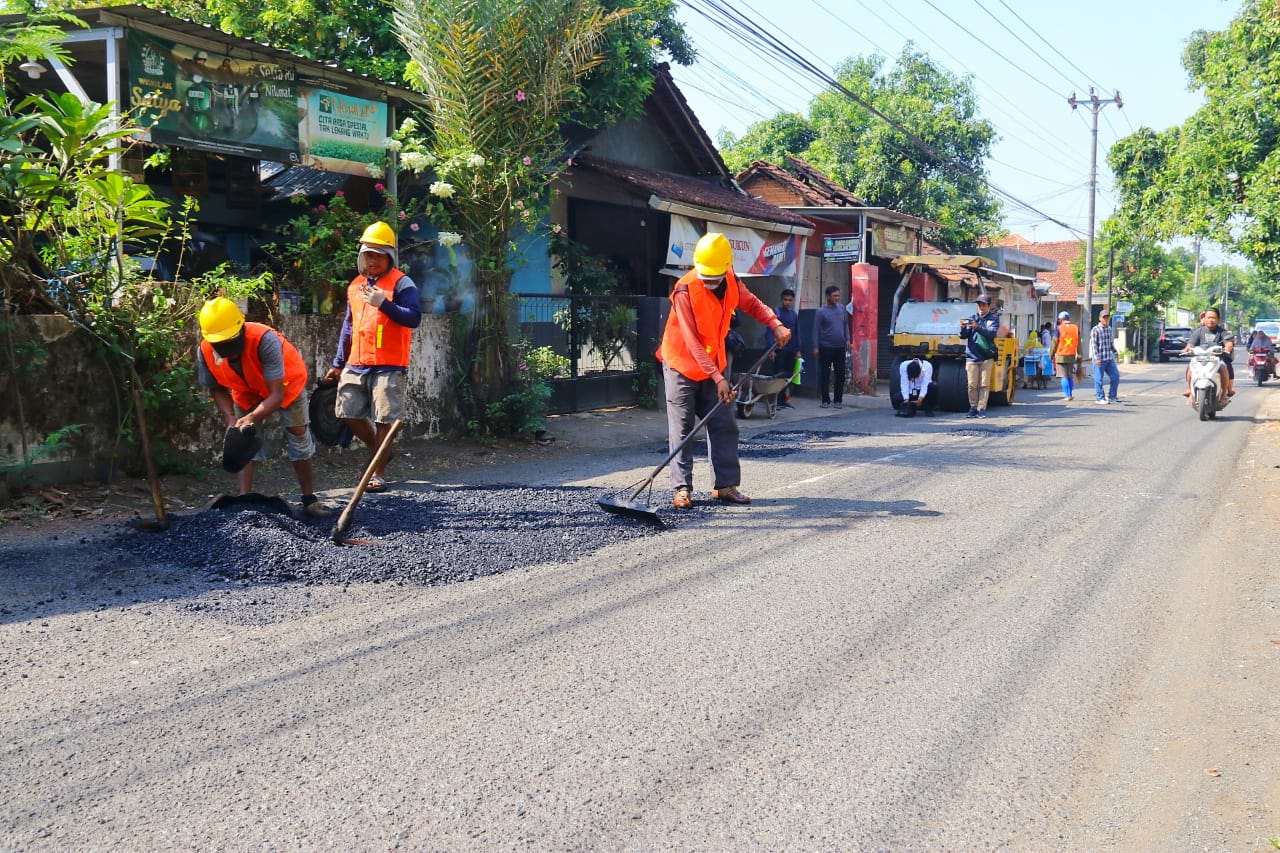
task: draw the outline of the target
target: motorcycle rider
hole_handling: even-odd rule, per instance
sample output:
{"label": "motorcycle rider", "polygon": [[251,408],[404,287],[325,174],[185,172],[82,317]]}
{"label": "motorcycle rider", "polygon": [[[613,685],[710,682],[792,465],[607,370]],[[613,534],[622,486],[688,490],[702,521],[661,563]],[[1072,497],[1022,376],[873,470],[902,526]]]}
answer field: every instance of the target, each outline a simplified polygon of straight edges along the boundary
{"label": "motorcycle rider", "polygon": [[1267,375],[1276,375],[1276,360],[1274,356],[1274,345],[1269,336],[1260,328],[1255,328],[1247,341],[1247,348],[1250,353],[1262,353],[1266,355],[1267,367]]}
{"label": "motorcycle rider", "polygon": [[[1220,356],[1221,364],[1219,370],[1222,386],[1226,394],[1220,405],[1225,406],[1229,398],[1234,396],[1234,372],[1232,362],[1235,336],[1219,324],[1220,319],[1217,308],[1208,308],[1201,317],[1202,325],[1193,331],[1180,355],[1188,355],[1195,347],[1220,345],[1222,349]],[[1192,397],[1190,365],[1186,373],[1187,390],[1183,392],[1183,397]]]}

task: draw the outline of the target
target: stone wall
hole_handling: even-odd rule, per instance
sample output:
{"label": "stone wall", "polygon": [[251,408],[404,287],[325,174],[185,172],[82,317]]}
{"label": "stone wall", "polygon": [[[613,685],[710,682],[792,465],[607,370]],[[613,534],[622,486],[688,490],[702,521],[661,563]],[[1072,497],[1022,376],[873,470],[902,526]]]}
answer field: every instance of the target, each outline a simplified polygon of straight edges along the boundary
{"label": "stone wall", "polygon": [[[0,498],[9,486],[108,478],[123,468],[136,471],[140,457],[137,450],[120,442],[121,424],[132,423],[132,413],[119,390],[126,384],[123,377],[112,375],[90,336],[61,316],[22,316],[13,318],[12,339],[19,367],[15,369],[7,353],[9,341],[0,336],[0,341],[0,437]],[[427,435],[455,430],[461,422],[451,370],[453,365],[451,324],[448,316],[426,315],[415,333],[408,379],[408,435]],[[313,381],[331,365],[342,321],[342,314],[289,316],[282,319],[281,331],[301,351]],[[206,415],[187,435],[163,436],[176,450],[193,453],[197,464],[215,464],[223,428],[211,402]],[[68,424],[84,424],[84,430],[70,440],[66,450],[21,470],[23,422],[28,450]],[[284,434],[274,417],[263,434],[269,452],[281,450]],[[29,353],[36,348],[47,353],[45,364],[28,370]],[[365,452],[357,440],[350,450],[333,452]]]}

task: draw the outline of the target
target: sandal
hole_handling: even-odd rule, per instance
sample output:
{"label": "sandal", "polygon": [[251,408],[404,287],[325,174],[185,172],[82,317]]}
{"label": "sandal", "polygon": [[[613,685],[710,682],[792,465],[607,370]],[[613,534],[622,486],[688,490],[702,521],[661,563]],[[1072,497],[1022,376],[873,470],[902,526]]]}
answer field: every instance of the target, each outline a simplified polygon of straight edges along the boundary
{"label": "sandal", "polygon": [[367,483],[365,491],[376,493],[385,492],[387,488],[385,481],[379,476],[375,475]]}

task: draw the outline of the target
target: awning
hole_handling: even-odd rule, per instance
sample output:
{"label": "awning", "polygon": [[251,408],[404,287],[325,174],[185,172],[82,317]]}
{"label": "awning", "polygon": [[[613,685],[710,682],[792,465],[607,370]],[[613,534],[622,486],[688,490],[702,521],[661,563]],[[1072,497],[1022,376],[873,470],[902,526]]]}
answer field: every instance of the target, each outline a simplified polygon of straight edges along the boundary
{"label": "awning", "polygon": [[893,258],[890,263],[896,270],[901,271],[908,266],[915,265],[930,267],[963,267],[974,269],[991,268],[995,267],[995,262],[988,258],[976,255],[907,255]]}
{"label": "awning", "polygon": [[696,219],[701,219],[722,224],[742,227],[762,231],[807,236],[814,233],[814,227],[758,219],[738,214],[663,198],[653,194],[648,201],[649,207],[661,211]]}

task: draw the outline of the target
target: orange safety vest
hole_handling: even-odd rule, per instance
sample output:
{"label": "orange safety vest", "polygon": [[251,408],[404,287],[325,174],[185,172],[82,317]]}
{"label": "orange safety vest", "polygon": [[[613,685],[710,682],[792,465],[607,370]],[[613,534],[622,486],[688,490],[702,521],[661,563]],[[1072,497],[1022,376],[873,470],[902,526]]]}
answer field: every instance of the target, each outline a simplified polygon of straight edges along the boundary
{"label": "orange safety vest", "polygon": [[[688,291],[694,315],[695,334],[719,371],[723,372],[727,365],[725,342],[731,319],[739,301],[739,283],[731,268],[727,273],[725,283],[726,292],[722,300],[702,285],[695,271],[690,271],[677,282],[671,296],[673,304],[676,293],[683,287]],[[657,358],[691,380],[702,380],[712,378],[699,365],[687,348],[677,311],[673,308],[669,315]]]}
{"label": "orange safety vest", "polygon": [[1055,358],[1059,356],[1077,356],[1079,348],[1079,331],[1076,325],[1070,322],[1065,322],[1058,327],[1058,344],[1055,354]]}
{"label": "orange safety vest", "polygon": [[[361,292],[368,277],[358,276],[350,282],[347,296],[352,318],[352,341],[346,364],[356,366],[385,366],[408,367],[413,329],[396,322],[380,309],[366,303]],[[375,285],[385,291],[387,300],[393,300],[396,285],[405,274],[394,268],[375,280]]]}
{"label": "orange safety vest", "polygon": [[[265,333],[273,330],[265,324],[247,322],[244,327],[245,345],[240,360],[243,376],[233,368],[229,361],[221,358],[207,341],[200,342],[204,363],[216,382],[229,391],[235,404],[243,410],[250,411],[270,394],[264,374],[258,348]],[[285,373],[284,380],[284,396],[280,408],[288,407],[302,394],[307,382],[307,369],[300,353],[280,332],[275,331],[281,341]]]}

